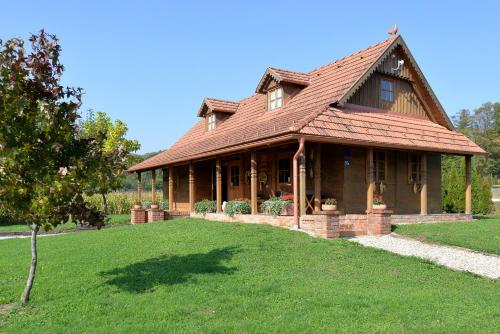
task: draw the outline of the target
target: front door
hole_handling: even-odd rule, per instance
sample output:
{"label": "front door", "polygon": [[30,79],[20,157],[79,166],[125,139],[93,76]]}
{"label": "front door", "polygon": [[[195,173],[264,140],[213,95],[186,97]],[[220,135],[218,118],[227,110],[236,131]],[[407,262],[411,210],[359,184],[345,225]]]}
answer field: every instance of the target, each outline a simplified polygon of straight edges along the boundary
{"label": "front door", "polygon": [[228,165],[227,170],[227,186],[228,200],[232,200],[243,197],[242,190],[241,173],[240,166],[238,162]]}

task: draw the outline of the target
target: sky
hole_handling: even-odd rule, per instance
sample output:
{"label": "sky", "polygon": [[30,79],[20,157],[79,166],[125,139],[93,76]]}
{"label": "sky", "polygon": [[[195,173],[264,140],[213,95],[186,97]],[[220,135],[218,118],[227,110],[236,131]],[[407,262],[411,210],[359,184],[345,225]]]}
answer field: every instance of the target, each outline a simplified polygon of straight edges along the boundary
{"label": "sky", "polygon": [[59,37],[63,49],[61,59],[66,69],[62,80],[65,85],[81,87],[85,90],[83,112],[89,108],[106,113],[127,123],[129,128],[128,137],[140,140],[141,153],[167,149],[199,119],[195,116],[205,96],[237,101],[252,94],[266,68],[270,66],[299,71],[308,71],[388,38],[387,31],[397,23],[401,33],[441,103],[450,116],[464,108],[473,109],[488,101],[500,101],[500,18],[500,1],[283,1],[125,1],[24,1],[0,0],[0,38],[4,40],[16,36],[26,38],[42,28]]}

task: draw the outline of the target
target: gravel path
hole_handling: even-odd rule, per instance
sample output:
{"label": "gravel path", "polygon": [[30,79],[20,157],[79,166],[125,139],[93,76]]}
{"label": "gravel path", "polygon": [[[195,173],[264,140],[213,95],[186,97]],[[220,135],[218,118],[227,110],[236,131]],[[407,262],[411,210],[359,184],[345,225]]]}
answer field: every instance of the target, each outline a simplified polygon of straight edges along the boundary
{"label": "gravel path", "polygon": [[500,257],[495,255],[488,255],[457,247],[445,246],[430,244],[392,234],[383,236],[362,236],[349,239],[366,246],[382,249],[405,256],[414,256],[432,261],[438,264],[460,271],[466,271],[479,275],[495,279],[500,279]]}
{"label": "gravel path", "polygon": [[[14,239],[31,238],[31,236],[29,235],[9,235],[7,236],[0,236],[0,240]],[[68,233],[54,233],[52,234],[40,234],[36,237],[46,237],[50,236],[63,235]]]}

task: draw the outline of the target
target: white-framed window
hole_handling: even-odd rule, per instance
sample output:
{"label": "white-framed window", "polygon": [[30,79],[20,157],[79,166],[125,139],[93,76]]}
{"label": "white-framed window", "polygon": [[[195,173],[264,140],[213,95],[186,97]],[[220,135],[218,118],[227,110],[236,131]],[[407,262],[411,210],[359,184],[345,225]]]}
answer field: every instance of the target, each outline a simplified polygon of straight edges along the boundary
{"label": "white-framed window", "polygon": [[216,123],[216,115],[214,113],[210,113],[207,117],[207,130],[209,131],[215,129]]}
{"label": "white-framed window", "polygon": [[280,86],[279,88],[273,90],[268,93],[268,102],[269,110],[273,110],[279,108],[283,105],[283,90]]}
{"label": "white-framed window", "polygon": [[381,79],[380,86],[380,97],[382,101],[392,102],[394,100],[393,91],[393,81],[389,79]]}

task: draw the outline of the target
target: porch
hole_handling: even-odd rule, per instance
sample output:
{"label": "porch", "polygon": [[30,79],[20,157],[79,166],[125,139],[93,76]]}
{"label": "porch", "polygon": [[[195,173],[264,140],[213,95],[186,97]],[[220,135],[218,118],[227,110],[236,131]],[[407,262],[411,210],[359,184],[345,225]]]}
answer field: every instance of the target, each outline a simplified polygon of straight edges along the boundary
{"label": "porch", "polygon": [[[216,201],[216,213],[206,215],[207,219],[222,221],[234,220],[251,223],[262,223],[296,229],[309,230],[319,229],[328,230],[332,227],[342,236],[370,234],[369,222],[377,215],[379,221],[389,222],[389,228],[378,229],[378,234],[389,233],[391,214],[396,221],[405,223],[472,219],[471,213],[470,156],[465,156],[466,165],[466,211],[462,215],[442,214],[441,205],[441,156],[439,152],[427,152],[344,145],[313,141],[306,142],[302,139],[257,147],[214,157],[175,164],[163,168],[162,193],[164,199],[168,199],[169,211],[165,213],[155,206],[145,211],[138,208],[132,214],[133,223],[158,220],[183,213],[194,215],[194,204],[204,199]],[[294,216],[280,216],[275,218],[260,213],[260,204],[271,197],[278,197],[285,195],[294,195]],[[229,217],[223,215],[223,202],[241,198],[250,199],[251,214]],[[321,205],[328,198],[336,198],[338,211],[330,212],[322,211]],[[378,211],[373,209],[374,195],[382,195],[387,206],[386,210]],[[156,202],[156,172],[152,169],[152,198]],[[138,201],[142,200],[141,170],[138,174]]]}

